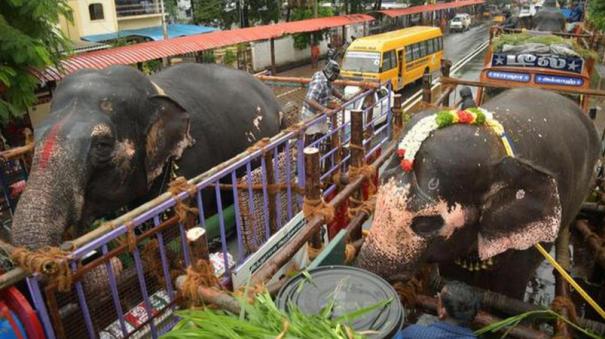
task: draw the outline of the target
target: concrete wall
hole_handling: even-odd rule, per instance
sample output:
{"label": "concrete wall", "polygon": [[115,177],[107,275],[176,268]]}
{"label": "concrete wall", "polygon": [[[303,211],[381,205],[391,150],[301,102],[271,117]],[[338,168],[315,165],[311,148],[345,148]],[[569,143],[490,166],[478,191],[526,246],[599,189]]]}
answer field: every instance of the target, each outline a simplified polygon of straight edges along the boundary
{"label": "concrete wall", "polygon": [[[293,44],[293,40],[292,36],[287,36],[280,39],[275,39],[275,58],[276,66],[282,66],[310,59],[311,54],[309,46],[303,50],[296,49]],[[255,72],[261,71],[270,68],[271,62],[270,41],[263,41],[251,43],[253,66]],[[363,36],[363,24],[358,24],[347,27],[346,34],[347,41],[350,42],[351,35],[358,37]],[[320,44],[320,52],[323,56],[327,51],[328,39],[324,39]]]}
{"label": "concrete wall", "polygon": [[[69,4],[74,13],[74,21],[78,30],[79,35],[82,36],[111,33],[118,31],[118,26],[114,0],[94,0],[84,1],[70,0]],[[88,6],[95,3],[100,3],[103,7],[104,18],[99,20],[90,20],[90,18]]]}
{"label": "concrete wall", "polygon": [[136,29],[158,26],[162,25],[161,24],[161,14],[150,14],[150,15],[127,17],[120,17],[118,24],[119,30]]}

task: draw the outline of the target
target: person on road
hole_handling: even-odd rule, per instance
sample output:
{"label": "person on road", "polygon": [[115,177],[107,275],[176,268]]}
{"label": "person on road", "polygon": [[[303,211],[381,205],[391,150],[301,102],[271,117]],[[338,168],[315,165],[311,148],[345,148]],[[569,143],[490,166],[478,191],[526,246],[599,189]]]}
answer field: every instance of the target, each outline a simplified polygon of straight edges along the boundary
{"label": "person on road", "polygon": [[518,17],[512,15],[510,10],[507,10],[504,12],[505,20],[501,26],[505,29],[513,29],[517,28],[518,24]]}
{"label": "person on road", "polygon": [[465,86],[459,92],[461,99],[458,105],[457,106],[459,105],[461,110],[464,110],[468,108],[476,108],[477,106],[476,102],[474,101],[473,96],[471,89],[467,86]]}
{"label": "person on road", "polygon": [[327,57],[327,63],[329,63],[329,61],[333,61],[337,62],[338,54],[338,50],[330,43],[328,43],[327,48],[328,46]]}
{"label": "person on road", "polygon": [[311,48],[311,56],[312,68],[314,68],[314,69],[318,67],[319,57],[320,53],[319,46],[317,43],[312,43]]}
{"label": "person on road", "polygon": [[[325,112],[331,112],[329,108],[327,107],[332,96],[342,100],[344,95],[332,87],[332,83],[338,78],[340,72],[340,68],[337,62],[329,60],[323,69],[314,74],[308,88],[301,112],[301,122],[314,117],[318,114]],[[319,139],[328,132],[328,127],[327,119],[325,118],[320,121],[308,127],[305,133],[305,146],[310,144]]]}
{"label": "person on road", "polygon": [[579,1],[574,1],[573,4],[572,10],[569,17],[568,18],[568,22],[574,23],[576,22],[580,22],[582,21],[583,13],[583,9]]}
{"label": "person on road", "polygon": [[438,295],[438,301],[437,312],[440,320],[428,326],[414,324],[409,326],[397,334],[393,339],[405,339],[409,338],[420,339],[459,339],[476,338],[472,330],[468,327],[469,323],[473,321],[479,309],[479,299],[477,295],[470,286],[457,281],[451,281],[446,284]]}

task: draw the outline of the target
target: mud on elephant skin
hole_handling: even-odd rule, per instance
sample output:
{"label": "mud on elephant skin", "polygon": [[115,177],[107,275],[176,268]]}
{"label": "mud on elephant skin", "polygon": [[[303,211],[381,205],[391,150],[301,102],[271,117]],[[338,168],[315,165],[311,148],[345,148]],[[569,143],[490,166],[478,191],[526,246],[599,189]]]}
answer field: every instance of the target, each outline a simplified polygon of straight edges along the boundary
{"label": "mud on elephant skin", "polygon": [[[454,278],[515,297],[522,297],[529,278],[543,259],[532,246],[538,242],[553,243],[562,224],[567,225],[572,221],[589,191],[599,151],[599,139],[594,125],[575,103],[561,95],[538,89],[520,88],[505,91],[482,106],[503,125],[514,150],[514,157],[508,157],[501,139],[487,126],[457,124],[436,130],[421,144],[410,172],[405,172],[400,166],[400,160],[395,154],[382,175],[373,224],[358,258],[358,265],[389,279],[410,277],[421,263],[439,263],[441,272]],[[424,117],[436,113],[435,109],[418,113],[406,128],[404,136]],[[471,270],[460,267],[458,258],[477,257]]]}
{"label": "mud on elephant skin", "polygon": [[278,133],[280,121],[279,105],[271,89],[248,73],[216,65],[180,64],[149,77],[129,66],[115,66],[102,70],[83,70],[66,77],[55,92],[49,116],[35,132],[36,144],[32,168],[26,188],[18,204],[12,227],[12,242],[16,245],[36,249],[46,245],[59,245],[67,226],[75,226],[77,233],[82,233],[94,219],[139,199],[147,199],[159,194],[161,188],[165,189],[166,170],[171,159],[176,159],[181,175],[190,178],[238,154],[263,137],[270,137]]}

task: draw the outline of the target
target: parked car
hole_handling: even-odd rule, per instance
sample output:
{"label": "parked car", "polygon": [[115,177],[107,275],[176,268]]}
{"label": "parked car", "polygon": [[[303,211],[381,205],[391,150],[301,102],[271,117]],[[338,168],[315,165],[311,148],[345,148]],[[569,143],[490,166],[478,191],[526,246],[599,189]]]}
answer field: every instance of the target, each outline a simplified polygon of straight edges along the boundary
{"label": "parked car", "polygon": [[468,14],[462,13],[464,14],[457,14],[450,22],[450,26],[449,24],[450,31],[456,31],[460,32],[465,31],[469,29],[471,24],[471,16]]}
{"label": "parked car", "polygon": [[[388,111],[394,102],[394,93],[384,86],[381,87],[381,88],[375,91],[372,97],[367,96],[363,99],[359,99],[345,107],[345,111],[344,122],[347,123],[350,121],[350,112],[353,110],[364,110],[374,104],[374,108],[372,112],[372,121],[375,128],[387,122]],[[355,96],[360,92],[360,88],[355,86],[345,86],[344,95],[347,100]],[[348,140],[350,137],[350,125],[344,128],[344,140]],[[364,116],[364,125],[369,124],[367,113]]]}
{"label": "parked car", "polygon": [[536,13],[536,9],[534,5],[526,4],[521,7],[518,17],[521,18],[531,16],[533,17]]}

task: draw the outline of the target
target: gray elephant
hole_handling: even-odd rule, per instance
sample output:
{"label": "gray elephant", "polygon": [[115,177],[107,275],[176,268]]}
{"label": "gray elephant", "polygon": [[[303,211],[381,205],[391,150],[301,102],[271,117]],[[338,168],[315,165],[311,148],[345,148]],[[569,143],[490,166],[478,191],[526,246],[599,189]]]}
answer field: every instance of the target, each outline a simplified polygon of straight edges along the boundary
{"label": "gray elephant", "polygon": [[271,137],[280,131],[280,107],[271,89],[247,73],[216,65],[181,64],[149,77],[131,67],[115,66],[102,70],[83,70],[65,78],[55,92],[50,115],[35,132],[36,142],[32,168],[26,188],[19,201],[12,226],[12,242],[16,245],[36,249],[46,245],[59,245],[67,225],[75,225],[77,233],[82,233],[94,219],[134,201],[151,198],[167,188],[171,159],[178,159],[179,175],[191,178],[236,155],[263,137]]}
{"label": "gray elephant", "polygon": [[[400,151],[401,160],[395,155],[382,174],[373,224],[358,257],[358,265],[389,279],[408,279],[421,263],[439,263],[441,274],[517,298],[522,297],[529,278],[543,259],[532,245],[541,242],[549,248],[557,236],[561,226],[572,222],[589,191],[600,148],[598,135],[593,124],[575,103],[559,94],[539,89],[519,88],[505,91],[485,104],[482,110],[472,109],[476,124],[453,124],[447,127],[423,131],[423,124],[443,115],[432,109],[416,114],[405,130],[402,144],[410,146]],[[469,121],[468,112],[456,119]],[[416,153],[410,162],[408,152]],[[486,119],[491,111],[494,117]],[[484,122],[478,121],[481,114]]]}
{"label": "gray elephant", "polygon": [[537,31],[558,32],[565,32],[566,21],[565,17],[559,8],[556,7],[556,0],[546,0],[543,5],[543,6],[534,16],[532,22],[532,29]]}

